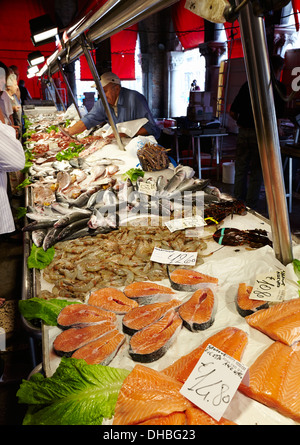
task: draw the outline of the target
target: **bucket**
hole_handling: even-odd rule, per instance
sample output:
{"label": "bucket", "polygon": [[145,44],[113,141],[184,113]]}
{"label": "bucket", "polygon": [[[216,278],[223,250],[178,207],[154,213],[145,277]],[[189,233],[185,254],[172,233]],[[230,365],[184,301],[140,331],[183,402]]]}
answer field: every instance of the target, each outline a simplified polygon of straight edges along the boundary
{"label": "bucket", "polygon": [[223,163],[222,168],[222,182],[228,184],[234,184],[235,174],[235,163],[233,161],[229,162]]}

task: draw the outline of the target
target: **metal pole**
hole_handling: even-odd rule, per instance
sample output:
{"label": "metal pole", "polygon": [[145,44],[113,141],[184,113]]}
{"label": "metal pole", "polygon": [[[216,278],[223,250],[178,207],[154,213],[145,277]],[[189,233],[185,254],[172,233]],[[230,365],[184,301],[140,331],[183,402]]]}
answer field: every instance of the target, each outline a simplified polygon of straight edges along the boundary
{"label": "metal pole", "polygon": [[82,116],[80,111],[76,100],[72,90],[69,83],[66,75],[64,72],[62,65],[60,61],[58,61],[58,63],[59,69],[63,77],[64,81],[71,96],[76,109],[80,119],[81,119]]}
{"label": "metal pole", "polygon": [[57,95],[62,106],[64,111],[66,111],[66,109],[60,94],[56,85],[51,76],[49,76],[50,81],[52,85],[53,85]]}
{"label": "metal pole", "polygon": [[[293,260],[291,236],[281,158],[278,131],[271,78],[269,59],[263,18],[255,16],[250,2],[240,12],[239,20],[246,67],[257,137],[263,173],[265,187],[273,238],[273,245],[276,256],[285,266]],[[238,5],[242,0],[237,0]]]}
{"label": "metal pole", "polygon": [[95,65],[94,61],[90,53],[85,35],[81,35],[82,46],[83,50],[90,69],[96,84],[97,89],[98,91],[103,105],[110,124],[112,128],[115,138],[116,136],[117,143],[120,149],[121,150],[125,151],[125,149],[122,142],[115,123],[108,103]]}

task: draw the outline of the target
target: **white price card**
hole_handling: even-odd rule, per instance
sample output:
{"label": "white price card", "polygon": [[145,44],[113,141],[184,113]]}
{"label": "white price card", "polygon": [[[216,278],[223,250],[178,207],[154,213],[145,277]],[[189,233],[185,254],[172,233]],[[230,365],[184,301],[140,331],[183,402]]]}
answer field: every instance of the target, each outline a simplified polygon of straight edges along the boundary
{"label": "white price card", "polygon": [[154,181],[149,181],[147,182],[140,182],[139,185],[139,192],[147,195],[154,196],[156,195],[157,190],[156,183],[152,182]]}
{"label": "white price card", "polygon": [[183,230],[189,228],[203,227],[207,224],[201,216],[190,216],[192,217],[188,217],[180,219],[174,219],[165,223],[165,224],[170,231],[172,233],[178,230]]}
{"label": "white price card", "polygon": [[247,367],[214,346],[209,344],[183,386],[179,392],[185,397],[216,420],[219,421],[229,405],[239,386],[242,382],[249,386],[249,372]]}
{"label": "white price card", "polygon": [[280,270],[274,272],[262,274],[256,277],[254,285],[251,293],[249,297],[251,299],[266,301],[280,302],[284,300],[285,294],[285,270]]}
{"label": "white price card", "polygon": [[170,250],[163,249],[155,247],[152,253],[150,260],[156,262],[163,264],[183,265],[187,265],[194,266],[196,263],[198,252],[185,252]]}

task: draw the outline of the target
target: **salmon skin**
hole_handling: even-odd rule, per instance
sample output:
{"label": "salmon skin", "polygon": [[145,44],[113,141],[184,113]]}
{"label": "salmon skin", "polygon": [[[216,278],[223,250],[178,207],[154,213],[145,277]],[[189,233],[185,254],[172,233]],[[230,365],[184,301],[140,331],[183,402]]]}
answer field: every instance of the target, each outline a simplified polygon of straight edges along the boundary
{"label": "salmon skin", "polygon": [[274,340],[280,341],[287,345],[291,345],[300,340],[300,299],[298,298],[280,303],[255,313],[246,317],[246,320],[250,326],[264,333]]}
{"label": "salmon skin", "polygon": [[214,317],[215,299],[214,294],[210,288],[198,289],[187,302],[183,304],[179,307],[178,312],[183,321],[183,325],[192,332],[195,332],[200,330],[204,330],[208,328],[212,325],[214,321]]}
{"label": "salmon skin", "polygon": [[134,425],[163,416],[167,416],[173,413],[182,413],[189,407],[193,404],[179,392],[182,386],[182,384],[174,379],[165,375],[160,372],[143,365],[137,364],[124,381],[118,396],[113,422],[113,425]]}
{"label": "salmon skin", "polygon": [[173,298],[174,294],[173,290],[165,286],[154,283],[148,282],[135,282],[126,286],[123,290],[124,294],[128,297],[136,301],[141,305],[147,304],[164,301],[168,301]]}
{"label": "salmon skin", "polygon": [[173,289],[180,291],[193,292],[204,286],[202,284],[211,283],[218,284],[218,279],[201,273],[190,269],[175,269],[171,274],[167,266],[167,271],[170,282]]}
{"label": "salmon skin", "polygon": [[121,290],[111,287],[107,287],[95,291],[91,293],[88,300],[88,304],[99,307],[104,310],[111,311],[121,315],[127,313],[133,308],[138,306],[137,302],[133,300],[128,298]]}
{"label": "salmon skin", "polygon": [[252,291],[253,287],[251,286],[247,286],[246,283],[240,283],[239,285],[238,292],[236,300],[236,307],[239,314],[243,317],[245,317],[259,310],[268,308],[269,306],[268,302],[266,302],[259,300],[250,299],[249,297]]}
{"label": "salmon skin", "polygon": [[237,425],[237,424],[233,422],[222,417],[218,422],[198,407],[194,406],[194,407],[187,408],[186,413],[185,411],[186,419],[186,425]]}
{"label": "salmon skin", "polygon": [[183,383],[184,383],[191,373],[209,343],[211,344],[225,353],[239,361],[240,361],[245,348],[248,342],[247,334],[243,331],[234,327],[229,327],[220,331],[207,339],[198,347],[186,355],[180,358],[162,371],[165,374],[178,380]]}
{"label": "salmon skin", "polygon": [[115,322],[107,321],[103,321],[102,323],[95,325],[88,326],[81,328],[72,328],[62,331],[55,339],[53,343],[53,348],[56,354],[60,356],[71,357],[76,350],[92,341],[97,339],[106,333],[116,328]]}
{"label": "salmon skin", "polygon": [[94,306],[86,304],[78,304],[74,303],[63,308],[60,312],[57,319],[57,326],[62,329],[67,329],[73,327],[84,327],[84,326],[102,323],[105,320],[109,320],[115,323],[117,319],[115,313],[103,310]]}
{"label": "salmon skin", "polygon": [[87,364],[100,364],[104,366],[108,365],[113,359],[122,345],[125,341],[125,336],[116,329],[113,330],[105,334],[98,339],[87,344],[76,350],[72,355],[73,358],[81,359],[85,360]]}
{"label": "salmon skin", "polygon": [[250,383],[249,387],[243,384],[240,385],[239,390],[245,395],[261,403],[300,423],[300,346],[298,342],[293,348],[277,340],[261,354],[249,368],[250,378]]}
{"label": "salmon skin", "polygon": [[163,356],[174,342],[182,327],[182,321],[178,314],[171,308],[160,320],[151,324],[133,335],[130,340],[129,347],[129,354],[133,360],[143,363],[149,363],[157,360]]}
{"label": "salmon skin", "polygon": [[168,302],[163,302],[150,304],[134,308],[124,315],[122,322],[123,332],[129,335],[132,335],[138,331],[153,323],[157,321],[169,310],[173,308],[175,309],[181,305],[181,301],[175,299]]}

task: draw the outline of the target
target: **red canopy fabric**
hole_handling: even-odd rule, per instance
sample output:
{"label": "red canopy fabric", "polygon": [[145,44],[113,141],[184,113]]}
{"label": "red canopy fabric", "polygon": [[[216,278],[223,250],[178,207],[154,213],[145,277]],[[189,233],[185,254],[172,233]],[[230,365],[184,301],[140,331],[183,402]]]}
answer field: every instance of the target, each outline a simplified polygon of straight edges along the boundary
{"label": "red canopy fabric", "polygon": [[46,13],[42,6],[42,2],[37,0],[27,0],[25,5],[23,0],[15,0],[12,2],[6,1],[1,3],[0,39],[0,60],[8,66],[15,65],[19,68],[20,78],[25,80],[25,84],[30,93],[33,98],[40,98],[41,94],[40,83],[37,78],[27,79],[27,70],[28,66],[27,57],[29,53],[39,49],[47,59],[55,50],[55,43],[40,46],[36,49],[30,40],[30,34],[29,20],[33,18],[37,17]]}
{"label": "red canopy fabric", "polygon": [[191,12],[187,9],[185,7],[186,0],[181,0],[172,7],[172,18],[176,34],[182,45],[184,49],[192,49],[197,48],[199,44],[204,43],[204,19]]}
{"label": "red canopy fabric", "polygon": [[300,0],[292,0],[292,4],[294,12],[295,20],[295,22],[296,30],[299,31],[299,23],[298,14],[300,11]]}
{"label": "red canopy fabric", "polygon": [[228,58],[239,58],[244,57],[243,49],[242,47],[240,29],[238,20],[236,20],[233,24],[229,23],[225,23],[225,29],[227,37],[228,47]]}

